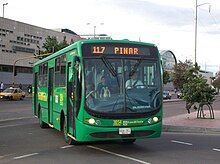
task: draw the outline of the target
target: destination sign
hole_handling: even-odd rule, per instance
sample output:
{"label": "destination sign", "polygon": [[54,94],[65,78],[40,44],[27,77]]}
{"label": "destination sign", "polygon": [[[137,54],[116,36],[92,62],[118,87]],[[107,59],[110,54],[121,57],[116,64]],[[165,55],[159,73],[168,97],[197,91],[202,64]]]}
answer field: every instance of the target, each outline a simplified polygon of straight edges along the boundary
{"label": "destination sign", "polygon": [[122,47],[114,46],[110,47],[102,46],[94,46],[90,47],[92,48],[92,53],[95,54],[113,54],[128,55],[138,55],[140,52],[140,48],[134,47]]}
{"label": "destination sign", "polygon": [[99,43],[95,44],[87,44],[83,46],[83,51],[85,56],[95,56],[108,55],[112,55],[131,56],[155,56],[156,53],[157,55],[157,51],[156,47],[152,46],[148,46],[133,44],[116,44],[118,43],[102,44]]}

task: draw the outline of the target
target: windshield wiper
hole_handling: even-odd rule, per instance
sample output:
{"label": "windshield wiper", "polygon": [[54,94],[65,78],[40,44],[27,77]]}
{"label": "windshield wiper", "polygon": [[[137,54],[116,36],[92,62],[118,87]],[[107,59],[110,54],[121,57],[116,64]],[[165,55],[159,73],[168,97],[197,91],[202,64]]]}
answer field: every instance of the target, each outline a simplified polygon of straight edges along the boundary
{"label": "windshield wiper", "polygon": [[118,74],[115,69],[112,65],[110,61],[109,63],[109,59],[108,61],[107,58],[104,56],[101,57],[101,58],[104,64],[112,75],[113,77],[117,77],[116,78],[119,89],[120,87],[120,82],[119,84]]}
{"label": "windshield wiper", "polygon": [[137,63],[136,62],[132,69],[129,73],[129,77],[133,76],[134,74],[137,70],[137,69],[142,62],[143,61],[143,57],[141,57]]}
{"label": "windshield wiper", "polygon": [[104,64],[109,71],[112,75],[114,77],[118,76],[117,75],[117,72],[116,71],[112,65],[106,58],[107,57],[103,56],[101,58]]}

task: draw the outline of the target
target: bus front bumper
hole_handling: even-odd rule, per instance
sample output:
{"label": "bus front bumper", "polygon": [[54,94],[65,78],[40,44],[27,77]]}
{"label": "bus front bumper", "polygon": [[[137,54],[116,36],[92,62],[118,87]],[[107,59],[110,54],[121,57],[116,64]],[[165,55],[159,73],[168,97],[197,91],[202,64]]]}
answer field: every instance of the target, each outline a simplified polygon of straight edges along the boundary
{"label": "bus front bumper", "polygon": [[[143,126],[129,127],[106,127],[94,126],[82,123],[83,122],[79,121],[77,123],[76,137],[77,141],[83,142],[88,141],[99,141],[112,140],[131,139],[138,139],[153,138],[160,137],[161,133],[162,126],[162,122],[160,122],[150,125]],[[119,134],[119,128],[129,128],[131,129],[131,133],[129,134]]]}

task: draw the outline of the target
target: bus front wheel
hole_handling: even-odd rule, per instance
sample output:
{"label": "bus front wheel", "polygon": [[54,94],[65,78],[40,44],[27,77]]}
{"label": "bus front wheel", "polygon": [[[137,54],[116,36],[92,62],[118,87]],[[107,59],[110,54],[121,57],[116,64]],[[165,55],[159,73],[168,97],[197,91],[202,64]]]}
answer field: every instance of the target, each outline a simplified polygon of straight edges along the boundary
{"label": "bus front wheel", "polygon": [[65,142],[69,144],[70,145],[76,144],[76,141],[69,136],[68,137],[68,132],[67,128],[68,130],[67,123],[66,119],[65,118],[63,125],[63,131]]}

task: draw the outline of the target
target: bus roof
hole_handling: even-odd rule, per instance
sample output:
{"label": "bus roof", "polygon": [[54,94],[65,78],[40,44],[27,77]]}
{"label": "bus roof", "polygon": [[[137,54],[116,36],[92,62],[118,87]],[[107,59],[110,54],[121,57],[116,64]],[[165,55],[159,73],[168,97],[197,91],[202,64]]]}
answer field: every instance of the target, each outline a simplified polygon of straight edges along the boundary
{"label": "bus roof", "polygon": [[129,41],[128,39],[120,40],[103,39],[98,39],[100,40],[95,39],[91,40],[80,40],[56,52],[43,59],[38,61],[35,64],[34,62],[34,66],[38,65],[45,62],[46,61],[50,60],[62,54],[72,50],[74,48],[79,47],[84,44],[87,43],[127,43],[134,44],[145,45],[152,46],[156,47],[156,45],[151,43],[140,42],[134,41]]}

